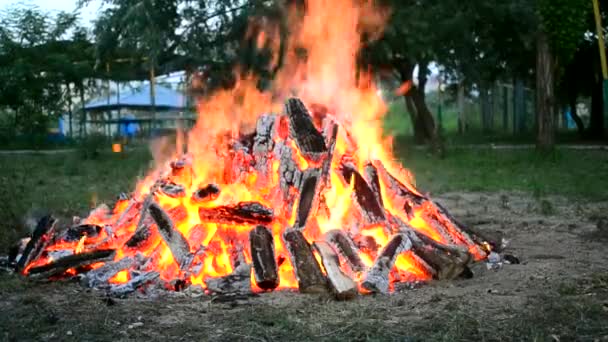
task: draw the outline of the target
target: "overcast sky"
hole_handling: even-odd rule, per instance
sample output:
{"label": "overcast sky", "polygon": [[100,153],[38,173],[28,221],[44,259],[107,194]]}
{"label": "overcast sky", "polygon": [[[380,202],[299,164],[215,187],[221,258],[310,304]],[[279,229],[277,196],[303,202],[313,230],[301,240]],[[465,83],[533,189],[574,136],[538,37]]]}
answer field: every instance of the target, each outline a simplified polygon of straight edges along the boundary
{"label": "overcast sky", "polygon": [[[78,0],[0,0],[0,10],[10,6],[22,4],[29,5],[34,5],[46,11],[52,12],[61,11],[66,11],[70,12],[76,9]],[[91,20],[95,19],[100,7],[100,0],[92,0],[90,5],[81,10],[81,19],[83,24],[90,25]]]}

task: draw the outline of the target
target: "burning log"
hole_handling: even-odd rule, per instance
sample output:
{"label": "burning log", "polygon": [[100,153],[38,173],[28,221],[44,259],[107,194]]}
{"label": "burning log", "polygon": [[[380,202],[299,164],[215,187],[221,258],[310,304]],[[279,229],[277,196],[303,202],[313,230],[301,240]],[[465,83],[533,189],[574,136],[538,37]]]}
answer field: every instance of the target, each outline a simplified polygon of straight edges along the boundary
{"label": "burning log", "polygon": [[341,230],[336,229],[330,231],[325,234],[325,240],[331,245],[343,256],[350,268],[353,273],[358,274],[363,272],[366,270],[366,266],[362,261],[359,256],[359,252],[355,246],[353,241]]}
{"label": "burning log", "polygon": [[109,291],[110,294],[117,297],[123,297],[135,291],[145,285],[158,279],[161,274],[155,271],[149,271],[151,272],[146,272],[133,276],[127,283],[115,285],[112,285]]}
{"label": "burning log", "polygon": [[394,265],[396,259],[398,255],[407,250],[411,249],[412,244],[409,238],[404,233],[400,233],[393,236],[388,243],[382,250],[377,257],[373,265],[366,274],[362,283],[362,287],[371,292],[384,293],[388,293],[389,289],[389,273]]}
{"label": "burning log", "polygon": [[286,103],[285,107],[287,115],[289,119],[290,137],[295,141],[296,145],[303,156],[312,161],[319,161],[327,151],[324,139],[320,132],[316,128],[308,111],[303,102],[299,99],[295,98],[291,98]]}
{"label": "burning log", "polygon": [[192,260],[190,254],[190,247],[187,240],[179,231],[175,229],[172,221],[169,215],[156,203],[152,203],[149,207],[150,214],[158,226],[158,230],[161,236],[171,251],[174,259],[180,268],[182,270],[187,269]]}
{"label": "burning log", "polygon": [[383,199],[382,197],[379,178],[378,171],[375,166],[371,163],[367,163],[364,167],[364,177],[370,188],[374,194],[380,206],[380,207],[384,207]]}
{"label": "burning log", "polygon": [[91,224],[81,224],[83,225],[74,226],[67,229],[63,235],[63,240],[67,242],[74,242],[79,241],[83,236],[89,238],[98,236],[103,229],[102,227],[97,225]]}
{"label": "burning log", "polygon": [[17,272],[22,272],[27,265],[32,261],[38,258],[55,233],[55,227],[57,223],[56,219],[49,215],[39,220],[30,240],[28,242],[20,258],[17,263],[16,268]]}
{"label": "burning log", "polygon": [[240,202],[235,205],[229,206],[220,206],[212,208],[199,208],[199,215],[202,220],[217,223],[257,224],[266,223],[270,223],[274,218],[274,211],[271,209],[257,202]]}
{"label": "burning log", "polygon": [[32,268],[28,270],[28,274],[32,277],[41,279],[64,274],[68,269],[77,268],[93,264],[94,263],[112,260],[115,254],[115,250],[98,250],[92,252],[69,255],[51,262],[45,265]]}
{"label": "burning log", "polygon": [[313,253],[311,246],[306,240],[301,231],[293,229],[287,229],[282,236],[286,247],[289,252],[292,265],[297,279],[300,292],[305,293],[323,293],[327,291],[327,281]]}
{"label": "burning log", "polygon": [[274,241],[271,230],[263,226],[257,226],[249,233],[250,249],[256,285],[263,290],[271,290],[277,287],[280,281],[278,273],[278,267],[276,262],[275,253]]}
{"label": "burning log", "polygon": [[171,182],[164,182],[160,187],[160,192],[165,195],[172,198],[180,198],[186,196],[185,187],[182,185]]}
{"label": "burning log", "polygon": [[107,262],[102,266],[93,270],[89,271],[84,277],[81,282],[84,286],[91,287],[97,287],[101,285],[107,284],[109,280],[121,271],[130,268],[134,264],[135,260],[131,257],[127,257],[115,262]]}
{"label": "burning log", "polygon": [[303,176],[301,184],[295,223],[294,226],[295,229],[305,229],[308,218],[313,210],[317,208],[319,197],[319,189],[321,182],[320,175],[321,177],[321,169],[306,169]]}
{"label": "burning log", "polygon": [[380,205],[374,192],[352,163],[342,161],[340,167],[340,171],[344,181],[347,183],[353,182],[353,197],[361,215],[366,224],[370,225],[385,222],[386,218],[384,210]]}
{"label": "burning log", "polygon": [[243,263],[236,267],[233,273],[225,277],[209,278],[204,279],[207,287],[207,290],[214,294],[225,295],[246,295],[251,294],[251,265]]}
{"label": "burning log", "polygon": [[376,160],[377,161],[372,161],[372,165],[376,168],[380,180],[385,184],[387,192],[389,197],[394,198],[403,198],[416,205],[423,204],[421,203],[428,199],[414,189],[407,186],[399,181],[399,180],[389,173],[381,162]]}
{"label": "burning log", "polygon": [[279,161],[279,184],[284,205],[284,209],[283,212],[287,213],[291,213],[296,197],[295,190],[299,188],[302,176],[302,172],[294,159],[292,147],[280,142],[275,145],[275,156]]}
{"label": "burning log", "polygon": [[193,194],[191,200],[195,203],[204,203],[212,201],[219,197],[221,190],[216,184],[209,184],[204,187],[197,190]]}
{"label": "burning log", "polygon": [[464,247],[456,246],[449,246],[440,244],[422,234],[417,234],[416,238],[412,238],[412,251],[423,260],[431,267],[435,270],[434,277],[439,280],[448,280],[457,278],[467,270],[469,263],[473,261],[473,257]]}
{"label": "burning log", "polygon": [[272,155],[271,153],[274,147],[273,134],[276,131],[275,126],[277,119],[277,115],[263,115],[258,118],[256,125],[256,132],[252,149],[252,153],[255,163],[255,168],[262,177],[262,181],[267,181],[272,171],[270,159]]}
{"label": "burning log", "polygon": [[319,254],[329,282],[337,299],[342,300],[352,299],[357,296],[358,292],[357,285],[352,279],[342,272],[338,256],[332,247],[326,241],[318,241],[313,244],[314,248]]}

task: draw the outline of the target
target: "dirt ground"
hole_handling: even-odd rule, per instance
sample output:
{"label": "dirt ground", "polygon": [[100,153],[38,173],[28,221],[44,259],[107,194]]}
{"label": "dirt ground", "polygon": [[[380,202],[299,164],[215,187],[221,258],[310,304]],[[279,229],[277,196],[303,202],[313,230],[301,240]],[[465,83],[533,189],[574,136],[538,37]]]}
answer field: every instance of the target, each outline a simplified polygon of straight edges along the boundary
{"label": "dirt ground", "polygon": [[9,274],[0,274],[0,340],[12,341],[101,340],[206,340],[223,341],[256,340],[389,340],[412,341],[433,340],[446,341],[469,340],[608,341],[608,268],[606,255],[608,240],[608,202],[586,203],[559,197],[537,197],[522,193],[449,193],[435,198],[446,206],[455,217],[486,232],[502,232],[509,243],[506,252],[517,256],[522,262],[517,265],[505,265],[497,271],[487,269],[484,263],[472,266],[474,278],[443,282],[437,282],[411,289],[402,289],[391,295],[364,296],[350,302],[337,302],[328,297],[283,291],[261,295],[247,300],[221,303],[186,292],[165,294],[158,298],[107,299],[100,291],[87,289],[70,282],[43,284],[30,282]]}

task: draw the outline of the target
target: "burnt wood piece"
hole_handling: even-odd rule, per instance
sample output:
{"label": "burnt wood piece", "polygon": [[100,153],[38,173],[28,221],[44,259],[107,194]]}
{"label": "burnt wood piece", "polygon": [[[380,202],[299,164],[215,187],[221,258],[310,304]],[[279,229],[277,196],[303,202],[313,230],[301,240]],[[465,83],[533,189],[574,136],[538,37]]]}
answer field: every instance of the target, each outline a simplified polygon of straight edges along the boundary
{"label": "burnt wood piece", "polygon": [[314,248],[320,256],[329,283],[332,289],[334,294],[338,300],[347,300],[356,297],[358,293],[357,284],[340,269],[340,265],[339,258],[335,250],[325,241],[318,241],[313,244]]}
{"label": "burnt wood piece", "polygon": [[30,240],[28,242],[16,265],[16,272],[22,272],[29,263],[38,258],[44,249],[51,240],[55,232],[55,227],[57,223],[56,219],[49,215],[43,217],[39,220]]}
{"label": "burnt wood piece", "polygon": [[67,229],[63,235],[63,240],[67,242],[74,242],[79,241],[82,237],[86,236],[88,238],[94,237],[98,236],[103,229],[101,226],[92,224],[83,224],[71,227]]}
{"label": "burnt wood piece", "polygon": [[221,190],[218,185],[214,184],[209,184],[195,191],[192,195],[192,202],[197,203],[203,203],[212,201],[218,198],[220,194]]}
{"label": "burnt wood piece", "polygon": [[410,240],[404,233],[399,233],[394,235],[393,235],[387,244],[378,255],[373,265],[366,274],[362,283],[362,287],[369,291],[376,293],[383,293],[385,294],[389,292],[389,274],[395,263],[397,256],[403,252],[411,249],[412,245]]}
{"label": "burnt wood piece", "polygon": [[235,268],[233,273],[227,276],[206,278],[205,283],[208,291],[213,294],[226,295],[246,295],[251,294],[251,265],[247,264],[242,264]]}
{"label": "burnt wood piece", "polygon": [[280,142],[275,145],[274,155],[279,161],[279,184],[284,205],[283,212],[288,215],[291,215],[293,206],[296,199],[296,195],[297,189],[299,189],[302,176],[302,172],[294,158],[294,152],[290,146],[282,142]]}
{"label": "burnt wood piece", "polygon": [[140,212],[140,207],[142,204],[134,199],[129,199],[129,203],[115,222],[112,227],[118,231],[123,224],[130,225],[132,221],[136,219]]}
{"label": "burnt wood piece", "polygon": [[336,229],[330,231],[325,234],[325,241],[326,241],[335,248],[346,261],[350,268],[353,273],[358,275],[366,270],[366,266],[360,258],[359,256],[359,252],[355,246],[354,242],[341,230]]}
{"label": "burnt wood piece", "polygon": [[313,211],[317,209],[319,198],[319,190],[321,182],[321,170],[316,168],[309,168],[304,172],[299,192],[299,197],[294,226],[295,229],[305,229],[308,219],[312,213],[314,217]]}
{"label": "burnt wood piece", "polygon": [[289,252],[292,265],[297,279],[300,293],[322,293],[327,292],[327,281],[313,253],[311,246],[306,240],[301,231],[293,229],[287,229],[282,236],[286,247]]}
{"label": "burnt wood piece", "polygon": [[274,141],[273,139],[276,132],[275,126],[278,122],[278,117],[275,115],[267,114],[259,117],[256,123],[256,130],[252,149],[252,153],[255,163],[255,168],[262,177],[261,181],[266,182],[269,178],[272,171],[271,159],[272,157],[272,151],[274,147]]}
{"label": "burnt wood piece", "polygon": [[133,292],[147,284],[154,281],[160,277],[160,273],[153,271],[141,273],[131,277],[131,278],[128,282],[123,284],[113,285],[110,288],[109,293],[114,296],[119,297],[123,297]]}
{"label": "burnt wood piece", "polygon": [[153,234],[151,228],[151,224],[144,224],[140,226],[126,242],[125,245],[130,248],[136,248],[140,247],[147,242],[151,235]]}
{"label": "burnt wood piece", "polygon": [[378,171],[373,164],[368,162],[364,167],[364,177],[370,187],[376,198],[380,206],[380,207],[384,207],[379,178]]}
{"label": "burnt wood piece", "polygon": [[280,281],[278,273],[278,268],[275,255],[274,239],[270,230],[263,226],[257,226],[249,232],[250,249],[256,285],[263,290],[273,290],[278,286]]}
{"label": "burnt wood piece", "polygon": [[21,239],[10,247],[8,255],[7,264],[14,270],[18,261],[25,250],[26,247],[31,238],[27,237],[28,238],[23,238]]}
{"label": "burnt wood piece", "polygon": [[340,171],[344,181],[348,184],[353,183],[353,198],[366,224],[370,225],[379,223],[386,222],[386,218],[384,210],[380,205],[375,194],[370,186],[356,169],[354,165],[349,162],[341,162]]}
{"label": "burnt wood piece", "polygon": [[266,223],[270,223],[274,218],[274,211],[271,209],[257,202],[240,202],[235,205],[229,205],[210,208],[199,208],[199,215],[202,220],[217,223],[257,224]]}
{"label": "burnt wood piece", "polygon": [[416,238],[412,238],[412,251],[436,271],[434,277],[439,280],[449,280],[457,278],[466,271],[468,266],[473,260],[473,256],[469,253],[465,247],[452,245],[446,245],[440,244],[426,236],[415,231]]}
{"label": "burnt wood piece", "polygon": [[185,196],[186,194],[186,190],[184,186],[182,185],[171,182],[164,182],[160,187],[160,192],[165,195],[172,198],[181,198]]}
{"label": "burnt wood piece", "polygon": [[118,261],[112,262],[107,262],[102,266],[86,273],[85,277],[80,281],[84,286],[91,287],[98,287],[101,285],[106,285],[110,279],[120,272],[133,266],[135,260],[131,257],[126,257]]}
{"label": "burnt wood piece", "polygon": [[429,198],[419,193],[414,187],[405,185],[392,175],[388,171],[380,161],[375,160],[371,163],[376,169],[378,173],[379,178],[385,186],[389,197],[396,197],[405,199],[412,205],[419,205],[423,202]]}
{"label": "burnt wood piece", "polygon": [[189,264],[192,260],[190,254],[190,247],[185,237],[177,230],[175,228],[171,218],[157,203],[154,202],[150,204],[149,209],[150,214],[156,223],[159,232],[164,241],[170,249],[174,259],[182,271],[183,270],[189,268]]}
{"label": "burnt wood piece", "polygon": [[[439,213],[443,215],[457,228],[458,228],[464,239],[469,245],[476,244],[479,246],[491,246],[492,250],[499,252],[501,248],[502,242],[491,238],[485,234],[474,228],[472,226],[466,225],[451,215],[447,209],[437,202],[433,202],[438,209]],[[484,253],[489,251],[484,249]]]}
{"label": "burnt wood piece", "polygon": [[300,152],[304,157],[312,161],[320,161],[323,155],[326,154],[327,150],[323,136],[317,129],[312,122],[312,118],[304,104],[299,98],[292,98],[287,101],[285,107],[289,122],[290,136],[294,141]]}
{"label": "burnt wood piece", "polygon": [[85,253],[69,255],[51,262],[45,265],[32,268],[28,270],[28,275],[33,278],[47,278],[60,275],[72,268],[76,268],[90,265],[94,263],[112,260],[115,254],[115,250],[109,250],[99,250]]}

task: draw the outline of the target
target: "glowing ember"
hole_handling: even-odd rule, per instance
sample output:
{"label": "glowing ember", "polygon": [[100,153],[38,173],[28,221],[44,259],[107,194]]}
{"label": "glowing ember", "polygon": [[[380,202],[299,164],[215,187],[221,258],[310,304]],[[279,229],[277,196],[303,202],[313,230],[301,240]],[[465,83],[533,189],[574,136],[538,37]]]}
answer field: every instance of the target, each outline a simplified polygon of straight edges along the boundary
{"label": "glowing ember", "polygon": [[[158,278],[168,288],[199,285],[207,289],[209,280],[222,289],[240,281],[244,264],[251,264],[254,257],[276,266],[279,288],[298,288],[305,275],[285,244],[284,233],[298,222],[308,244],[326,239],[325,233],[339,228],[354,247],[348,251],[329,241],[340,257],[339,263],[324,259],[326,265],[337,266],[361,285],[365,274],[348,263],[359,258],[363,266],[392,281],[427,281],[441,273],[443,252],[449,258],[457,246],[478,259],[485,258],[485,251],[442,210],[415,189],[410,175],[394,162],[388,140],[382,138],[381,121],[385,108],[369,75],[361,71],[357,74],[355,57],[359,49],[361,32],[379,33],[386,15],[364,2],[349,0],[308,0],[306,14],[297,20],[295,11],[289,12],[295,23],[288,46],[288,56],[275,83],[275,95],[295,89],[305,105],[296,114],[283,112],[270,94],[259,92],[252,77],[239,80],[233,89],[219,92],[199,102],[200,119],[187,137],[187,155],[176,153],[139,183],[131,199],[118,200],[112,211],[96,210],[83,222],[100,229],[81,232],[76,239],[57,238],[40,244],[45,250],[22,269],[23,273],[50,263],[50,251],[67,250],[77,254],[103,249],[115,250],[114,262],[128,257],[139,261],[127,269],[117,270],[108,282],[121,285],[120,292]],[[261,242],[275,249],[263,259],[250,248],[249,233],[258,225],[264,226],[271,235],[263,235]],[[257,39],[258,44],[276,46],[279,31],[266,20]],[[254,265],[255,278],[276,276]],[[322,273],[329,277],[317,252],[309,260],[316,260]],[[296,48],[305,48],[308,53],[305,61],[295,54]],[[404,84],[399,91],[406,92],[410,84]],[[252,278],[253,289],[261,291]],[[327,255],[334,255],[320,244]]]}

